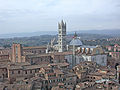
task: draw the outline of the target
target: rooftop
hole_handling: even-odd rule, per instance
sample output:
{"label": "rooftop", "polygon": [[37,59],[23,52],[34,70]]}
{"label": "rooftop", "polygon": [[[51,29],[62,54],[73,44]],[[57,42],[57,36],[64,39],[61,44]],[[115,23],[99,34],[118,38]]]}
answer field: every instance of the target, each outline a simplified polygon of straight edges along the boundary
{"label": "rooftop", "polygon": [[46,49],[48,47],[44,46],[36,46],[32,47],[23,47],[23,49]]}

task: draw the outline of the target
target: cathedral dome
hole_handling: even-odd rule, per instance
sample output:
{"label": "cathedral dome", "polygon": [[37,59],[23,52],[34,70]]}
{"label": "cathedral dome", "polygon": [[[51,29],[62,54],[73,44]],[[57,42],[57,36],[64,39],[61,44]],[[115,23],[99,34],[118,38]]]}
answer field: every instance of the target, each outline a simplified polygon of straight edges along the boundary
{"label": "cathedral dome", "polygon": [[79,37],[78,39],[76,32],[71,42],[70,41],[70,45],[81,46],[83,45],[80,39]]}
{"label": "cathedral dome", "polygon": [[70,43],[70,45],[81,46],[83,45],[80,39],[78,38],[73,39]]}

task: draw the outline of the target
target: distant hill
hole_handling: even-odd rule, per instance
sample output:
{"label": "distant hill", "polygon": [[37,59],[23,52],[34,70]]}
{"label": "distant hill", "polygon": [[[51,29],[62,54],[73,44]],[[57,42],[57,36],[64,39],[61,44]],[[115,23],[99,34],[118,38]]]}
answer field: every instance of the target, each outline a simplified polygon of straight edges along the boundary
{"label": "distant hill", "polygon": [[21,33],[16,33],[4,34],[0,34],[0,38],[8,38],[21,37],[30,37],[34,36],[47,35],[54,35],[58,33],[55,31],[38,31],[40,32],[35,32]]}
{"label": "distant hill", "polygon": [[[18,33],[4,34],[0,34],[0,38],[7,38],[20,37],[30,37],[34,36],[47,35],[57,35],[58,32],[56,31],[37,31],[39,32],[35,32],[23,33]],[[67,34],[72,34],[76,31],[78,33],[83,34],[97,34],[108,35],[115,36],[119,37],[120,35],[120,30],[75,30],[75,31],[67,31]]]}
{"label": "distant hill", "polygon": [[107,35],[116,36],[120,36],[120,29],[118,30],[77,30],[77,32],[82,33],[95,34],[100,34]]}
{"label": "distant hill", "polygon": [[[39,36],[25,37],[21,37],[7,38],[3,38],[5,39],[1,38],[0,41],[0,46],[6,46],[4,47],[9,46],[11,46],[13,42],[14,43],[19,43],[24,45],[25,46],[34,46],[47,45],[49,42],[50,44],[50,41],[54,38],[56,38],[55,43],[57,43],[57,35],[39,35]],[[79,33],[81,34],[78,33],[78,37],[81,37],[81,40],[84,40],[82,41],[87,40],[94,40],[97,39],[95,40],[99,39],[103,39],[110,38],[112,37],[108,35],[96,34],[83,34]],[[68,34],[66,38],[68,43],[69,45],[69,43],[72,39],[73,38],[73,34]]]}
{"label": "distant hill", "polygon": [[[55,31],[40,31],[42,32],[38,32],[22,33],[6,34],[4,34],[0,35],[0,46],[5,46],[5,47],[13,45],[11,44],[14,43],[20,43],[24,45],[25,46],[35,46],[46,45],[52,40],[50,39],[56,38],[56,42],[54,43],[57,43],[57,32]],[[120,37],[120,30],[78,30],[80,31],[76,31],[78,35],[84,43],[84,44],[93,45],[102,44],[106,44],[106,41],[103,42],[104,39],[115,37]],[[74,32],[75,31],[70,31],[72,32],[67,32],[67,37],[66,37],[67,39],[68,45],[69,43],[72,39]],[[98,40],[98,42],[88,42],[88,40]],[[101,40],[100,44],[99,41],[99,40]]]}

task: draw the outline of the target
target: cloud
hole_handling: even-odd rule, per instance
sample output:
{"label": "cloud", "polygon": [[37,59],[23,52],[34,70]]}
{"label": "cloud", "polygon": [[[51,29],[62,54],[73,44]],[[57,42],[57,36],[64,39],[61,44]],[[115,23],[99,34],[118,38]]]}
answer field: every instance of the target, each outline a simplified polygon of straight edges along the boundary
{"label": "cloud", "polygon": [[[48,30],[56,30],[57,28],[57,22],[62,19],[66,19],[64,20],[67,21],[69,27],[68,28],[69,30],[80,29],[95,29],[99,28],[96,26],[102,26],[102,28],[120,28],[119,24],[120,22],[120,17],[119,19],[120,11],[120,7],[119,9],[120,1],[118,0],[0,0],[0,27],[1,25],[0,30],[1,30],[5,29],[7,32],[7,26],[8,28],[8,29],[12,29],[12,32],[16,32],[16,30],[20,27],[22,32],[25,30],[34,31],[34,29],[39,30]],[[22,25],[23,28],[21,28],[21,25]]]}

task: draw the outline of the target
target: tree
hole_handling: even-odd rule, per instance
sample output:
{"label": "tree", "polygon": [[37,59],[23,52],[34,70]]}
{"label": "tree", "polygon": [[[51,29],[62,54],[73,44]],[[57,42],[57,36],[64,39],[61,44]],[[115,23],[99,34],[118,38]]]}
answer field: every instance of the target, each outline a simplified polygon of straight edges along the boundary
{"label": "tree", "polygon": [[11,47],[10,44],[7,44],[2,46],[5,48],[10,48]]}

